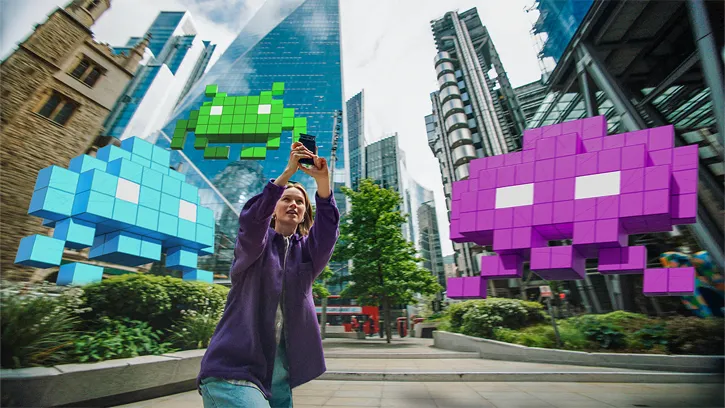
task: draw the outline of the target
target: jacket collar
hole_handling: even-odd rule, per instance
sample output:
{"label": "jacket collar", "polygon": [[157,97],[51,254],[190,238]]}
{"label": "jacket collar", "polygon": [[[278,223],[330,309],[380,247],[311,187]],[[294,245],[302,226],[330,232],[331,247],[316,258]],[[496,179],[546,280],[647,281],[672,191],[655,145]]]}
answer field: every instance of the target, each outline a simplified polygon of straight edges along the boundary
{"label": "jacket collar", "polygon": [[[302,237],[297,233],[293,233],[289,238],[293,242],[301,241]],[[282,234],[278,233],[270,226],[269,228],[273,234],[276,240],[278,236],[280,239],[284,239],[284,237]]]}

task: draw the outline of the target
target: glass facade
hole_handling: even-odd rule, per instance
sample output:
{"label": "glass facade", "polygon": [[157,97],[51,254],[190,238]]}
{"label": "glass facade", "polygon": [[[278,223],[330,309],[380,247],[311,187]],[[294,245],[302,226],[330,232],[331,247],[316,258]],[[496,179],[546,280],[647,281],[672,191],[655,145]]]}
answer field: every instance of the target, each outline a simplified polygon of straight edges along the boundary
{"label": "glass facade", "polygon": [[389,188],[401,193],[401,178],[399,160],[397,134],[372,143],[365,148],[366,166],[366,177],[371,179],[384,188]]}
{"label": "glass facade", "polygon": [[181,22],[186,12],[161,12],[152,24],[148,31],[151,36],[148,47],[155,57],[159,57],[176,30]]}
{"label": "glass facade", "polygon": [[564,52],[590,8],[595,0],[538,0],[537,7],[540,13],[539,17],[534,26],[534,33],[539,34],[546,33],[546,38],[543,43],[543,46],[540,52],[540,57],[552,57],[557,62]]}
{"label": "glass facade", "polygon": [[[329,159],[332,145],[335,112],[343,109],[340,49],[339,7],[337,0],[313,0],[301,1],[269,0],[263,5],[213,67],[192,86],[177,107],[170,120],[160,133],[156,143],[168,149],[177,120],[187,118],[190,111],[198,109],[206,99],[203,92],[207,84],[217,84],[219,91],[232,96],[257,94],[261,91],[270,90],[273,82],[285,82],[284,106],[295,108],[295,116],[307,117],[307,133],[317,136],[318,154]],[[238,213],[247,200],[262,191],[264,185],[269,179],[277,177],[285,168],[292,139],[292,131],[282,132],[281,149],[267,152],[266,159],[255,161],[239,161],[241,146],[232,146],[229,160],[203,160],[203,151],[193,149],[194,139],[191,131],[182,150],[172,152],[172,163],[188,176],[186,181],[200,188],[201,204],[214,210],[217,223],[216,254],[200,258],[200,267],[213,271],[218,279],[228,275],[238,224]],[[304,185],[311,197],[317,192],[314,180],[299,171],[292,180]],[[346,169],[344,145],[341,140],[337,145],[335,172],[345,174]]]}
{"label": "glass facade", "polygon": [[350,171],[351,189],[358,190],[360,179],[365,177],[365,146],[363,104],[363,93],[362,91],[346,101],[347,130],[350,164]]}

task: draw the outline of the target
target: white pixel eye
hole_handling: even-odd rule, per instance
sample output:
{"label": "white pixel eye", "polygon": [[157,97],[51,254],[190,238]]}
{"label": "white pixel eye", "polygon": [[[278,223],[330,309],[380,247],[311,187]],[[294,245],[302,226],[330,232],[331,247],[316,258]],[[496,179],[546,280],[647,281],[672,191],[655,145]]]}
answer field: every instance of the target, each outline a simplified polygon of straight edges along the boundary
{"label": "white pixel eye", "polygon": [[619,171],[576,177],[575,182],[575,199],[582,199],[599,197],[616,195],[620,195],[620,186],[621,172]]}
{"label": "white pixel eye", "polygon": [[221,106],[212,106],[211,108],[210,115],[219,116],[217,115],[222,115],[223,109],[223,107]]}
{"label": "white pixel eye", "polygon": [[495,204],[495,209],[508,208],[529,205],[533,205],[534,197],[534,187],[533,183],[498,188],[496,189]]}
{"label": "white pixel eye", "polygon": [[179,218],[181,218],[192,222],[196,222],[197,207],[196,204],[183,200],[180,200],[179,209]]}
{"label": "white pixel eye", "polygon": [[269,104],[260,104],[258,108],[258,114],[270,114],[271,112],[271,105]]}
{"label": "white pixel eye", "polygon": [[138,184],[119,177],[116,192],[116,198],[136,204],[138,204],[140,189],[140,185]]}

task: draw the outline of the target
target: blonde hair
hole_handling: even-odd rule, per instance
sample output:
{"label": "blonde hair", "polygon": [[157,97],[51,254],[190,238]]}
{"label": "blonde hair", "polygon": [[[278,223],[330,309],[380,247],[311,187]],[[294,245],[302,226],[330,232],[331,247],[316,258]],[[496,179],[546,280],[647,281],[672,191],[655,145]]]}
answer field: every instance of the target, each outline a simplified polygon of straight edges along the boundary
{"label": "blonde hair", "polygon": [[[308,194],[302,184],[289,182],[286,186],[288,188],[295,188],[302,192],[305,200],[305,204],[304,221],[298,224],[296,232],[301,236],[305,236],[309,234],[310,229],[313,223],[313,217],[312,206]],[[272,217],[270,225],[273,229],[275,226],[275,217]]]}

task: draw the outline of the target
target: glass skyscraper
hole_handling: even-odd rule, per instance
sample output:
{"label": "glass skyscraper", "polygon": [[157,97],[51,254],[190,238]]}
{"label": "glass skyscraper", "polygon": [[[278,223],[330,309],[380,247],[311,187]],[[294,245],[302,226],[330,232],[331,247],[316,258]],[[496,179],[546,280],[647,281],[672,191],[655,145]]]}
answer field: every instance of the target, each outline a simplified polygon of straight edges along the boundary
{"label": "glass skyscraper", "polygon": [[346,109],[347,123],[346,125],[349,150],[350,170],[350,179],[351,187],[354,191],[358,189],[360,180],[365,177],[366,171],[365,167],[366,163],[365,154],[364,115],[364,92],[361,91],[346,102]]}
{"label": "glass skyscraper", "polygon": [[[338,0],[268,0],[243,29],[215,65],[192,86],[156,139],[158,145],[168,148],[177,120],[187,118],[190,111],[199,109],[205,99],[205,85],[216,84],[219,90],[231,96],[258,95],[261,91],[272,90],[272,82],[283,82],[285,86],[283,98],[285,107],[295,108],[295,116],[307,117],[307,133],[317,136],[318,154],[330,161],[335,124],[335,114],[343,110],[339,9]],[[187,182],[197,185],[201,192],[201,205],[214,209],[217,222],[215,255],[200,258],[200,267],[213,271],[218,279],[228,274],[238,227],[237,215],[248,199],[261,192],[264,185],[269,179],[277,177],[284,169],[288,160],[292,136],[291,130],[282,133],[281,147],[277,150],[268,150],[265,160],[239,160],[241,145],[231,145],[230,160],[204,160],[202,150],[194,150],[194,133],[190,133],[182,150],[172,152],[172,163],[187,176]],[[335,150],[335,179],[346,179],[345,141],[340,139]],[[303,184],[312,198],[316,192],[314,180],[299,171],[292,180]]]}
{"label": "glass skyscraper", "polygon": [[[146,52],[147,60],[137,72],[135,77],[128,85],[104,124],[106,135],[121,139],[135,136],[146,138],[165,124],[180,99],[205,70],[216,46],[199,38],[191,16],[188,12],[161,12],[146,32],[150,39]],[[125,46],[112,48],[117,53],[127,52],[140,41],[141,37],[131,37]]]}

